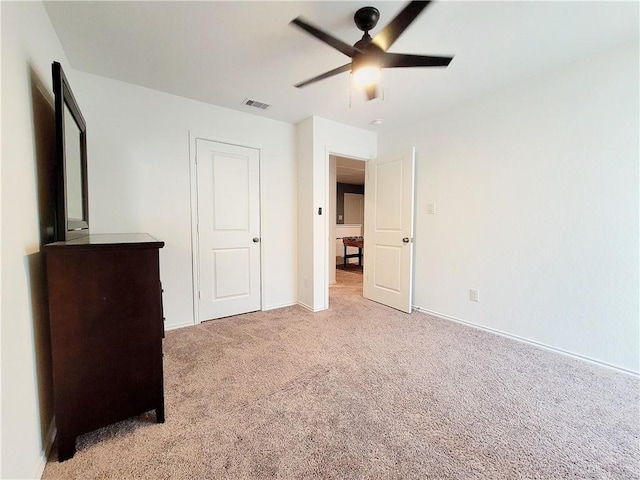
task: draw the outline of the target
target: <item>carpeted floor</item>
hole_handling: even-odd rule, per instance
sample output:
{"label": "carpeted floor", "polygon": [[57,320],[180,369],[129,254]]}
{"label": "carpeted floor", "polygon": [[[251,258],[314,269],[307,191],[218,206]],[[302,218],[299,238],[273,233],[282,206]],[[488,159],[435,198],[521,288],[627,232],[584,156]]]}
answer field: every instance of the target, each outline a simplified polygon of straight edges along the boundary
{"label": "carpeted floor", "polygon": [[217,478],[430,479],[640,479],[639,383],[638,379],[495,335],[419,313],[408,315],[363,299],[361,295],[361,274],[337,271],[338,284],[331,287],[331,310],[314,314],[296,306],[224,319],[169,332],[164,344],[166,424],[155,424],[151,413],[79,437],[75,458],[58,464],[54,450],[43,479],[200,479]]}
{"label": "carpeted floor", "polygon": [[358,263],[350,263],[346,265],[342,264],[340,264],[336,265],[336,270],[339,270],[353,272],[362,274],[363,272],[363,268],[362,266],[357,264]]}

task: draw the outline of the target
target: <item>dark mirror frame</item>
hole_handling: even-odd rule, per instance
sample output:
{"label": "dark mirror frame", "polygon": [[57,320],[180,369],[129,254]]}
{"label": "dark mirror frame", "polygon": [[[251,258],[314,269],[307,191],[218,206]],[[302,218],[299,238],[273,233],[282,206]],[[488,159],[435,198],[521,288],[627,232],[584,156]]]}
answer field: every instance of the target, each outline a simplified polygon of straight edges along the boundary
{"label": "dark mirror frame", "polygon": [[[57,201],[56,206],[56,240],[61,241],[66,241],[85,236],[89,234],[87,167],[86,123],[76,101],[60,63],[52,62],[53,88],[55,99],[56,145],[56,175],[57,179],[56,190]],[[82,218],[70,218],[68,212],[68,194],[70,190],[68,183],[67,153],[67,147],[65,137],[65,119],[64,114],[65,104],[78,127],[80,133],[78,139],[80,150],[81,185],[80,190],[82,194]]]}

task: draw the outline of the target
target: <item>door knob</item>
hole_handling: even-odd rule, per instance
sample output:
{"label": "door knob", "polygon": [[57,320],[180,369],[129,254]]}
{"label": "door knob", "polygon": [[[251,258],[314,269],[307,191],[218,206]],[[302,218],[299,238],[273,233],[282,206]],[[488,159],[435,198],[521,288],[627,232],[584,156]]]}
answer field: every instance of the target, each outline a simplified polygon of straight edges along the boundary
{"label": "door knob", "polygon": [[408,237],[404,237],[402,240],[404,244],[409,243],[409,241],[410,241]]}
{"label": "door knob", "polygon": [[260,240],[260,238],[258,237],[254,237],[253,240],[254,243],[258,243]]}

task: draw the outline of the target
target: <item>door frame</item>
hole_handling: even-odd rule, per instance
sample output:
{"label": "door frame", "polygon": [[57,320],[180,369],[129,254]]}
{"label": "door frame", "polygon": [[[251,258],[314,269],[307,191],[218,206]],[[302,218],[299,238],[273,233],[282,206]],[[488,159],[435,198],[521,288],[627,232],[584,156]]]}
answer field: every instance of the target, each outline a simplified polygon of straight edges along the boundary
{"label": "door frame", "polygon": [[202,140],[258,150],[259,174],[260,231],[260,312],[264,307],[265,290],[264,279],[264,248],[265,228],[263,220],[264,216],[263,177],[262,146],[239,140],[220,137],[207,133],[189,130],[189,163],[191,226],[192,285],[192,313],[194,326],[203,322],[199,317],[199,310],[198,306],[200,285],[199,266],[198,213],[198,198],[196,152],[196,140]]}

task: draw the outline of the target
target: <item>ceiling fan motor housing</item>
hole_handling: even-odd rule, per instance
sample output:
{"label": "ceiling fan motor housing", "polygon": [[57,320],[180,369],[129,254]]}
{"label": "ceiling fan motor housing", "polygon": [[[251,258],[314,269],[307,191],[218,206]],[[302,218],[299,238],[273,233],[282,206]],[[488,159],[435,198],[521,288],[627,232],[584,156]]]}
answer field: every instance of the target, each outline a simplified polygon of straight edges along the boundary
{"label": "ceiling fan motor housing", "polygon": [[380,17],[379,11],[374,7],[369,6],[367,7],[363,7],[356,11],[354,17],[354,21],[357,27],[362,31],[366,33],[371,30],[375,27]]}

